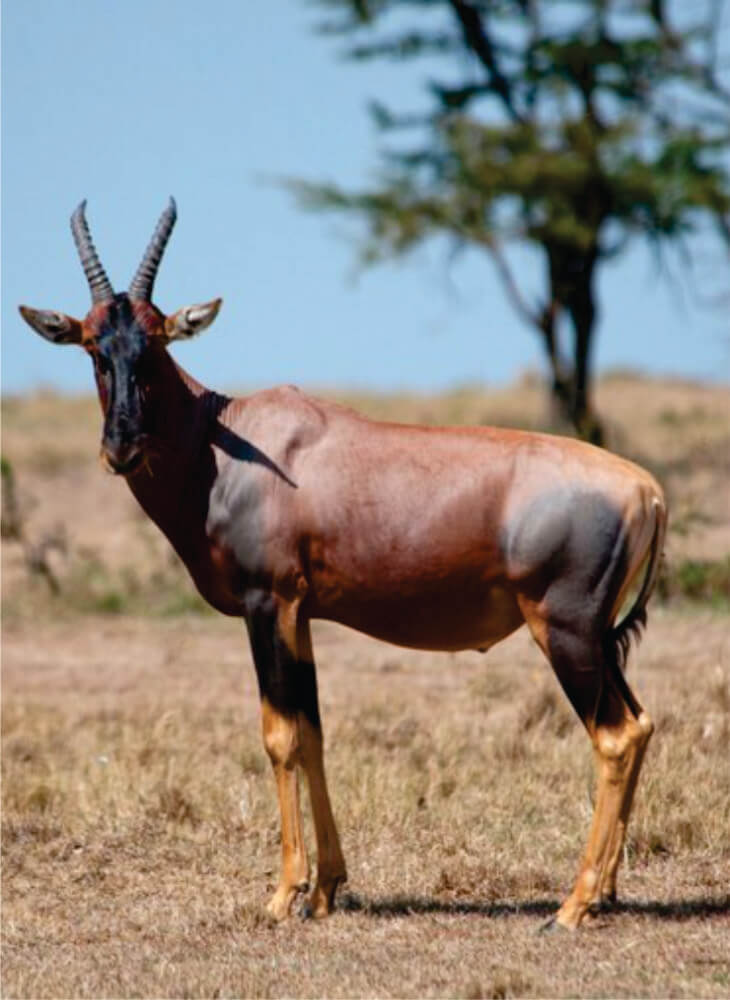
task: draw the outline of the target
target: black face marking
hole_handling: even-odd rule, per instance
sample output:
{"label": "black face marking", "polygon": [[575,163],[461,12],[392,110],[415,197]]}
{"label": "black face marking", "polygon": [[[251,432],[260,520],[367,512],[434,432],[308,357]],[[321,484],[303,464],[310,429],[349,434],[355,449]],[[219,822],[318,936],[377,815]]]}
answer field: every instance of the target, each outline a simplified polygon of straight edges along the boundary
{"label": "black face marking", "polygon": [[148,344],[147,334],[136,318],[127,294],[121,293],[110,303],[100,324],[93,353],[96,378],[105,414],[102,449],[107,460],[114,470],[122,473],[128,471],[141,459],[145,431],[144,416],[144,360]]}

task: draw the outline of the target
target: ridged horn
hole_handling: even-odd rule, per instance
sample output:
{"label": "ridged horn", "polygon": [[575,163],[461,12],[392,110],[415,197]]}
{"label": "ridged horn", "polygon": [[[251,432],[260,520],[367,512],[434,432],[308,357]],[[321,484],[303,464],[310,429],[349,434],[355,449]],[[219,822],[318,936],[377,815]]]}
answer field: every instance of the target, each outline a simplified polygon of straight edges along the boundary
{"label": "ridged horn", "polygon": [[176,203],[171,196],[168,205],[161,215],[141,263],[129,287],[129,298],[151,301],[153,286],[160,262],[177,217]]}
{"label": "ridged horn", "polygon": [[85,215],[86,202],[84,199],[74,212],[71,218],[71,230],[90,289],[92,298],[94,304],[110,300],[114,297],[114,290],[100,261],[91,237]]}

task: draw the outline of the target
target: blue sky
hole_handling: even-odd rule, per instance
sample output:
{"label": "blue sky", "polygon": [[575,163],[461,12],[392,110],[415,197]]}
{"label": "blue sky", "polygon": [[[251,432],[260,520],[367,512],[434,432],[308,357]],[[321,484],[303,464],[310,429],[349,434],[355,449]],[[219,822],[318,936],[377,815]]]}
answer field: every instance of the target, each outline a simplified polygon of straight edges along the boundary
{"label": "blue sky", "polygon": [[[243,389],[285,381],[310,386],[358,386],[431,390],[476,380],[501,384],[542,363],[537,342],[512,312],[487,259],[470,252],[448,264],[448,248],[437,243],[407,262],[383,265],[356,277],[352,224],[303,211],[272,179],[286,175],[364,184],[375,168],[375,136],[364,109],[366,98],[379,97],[395,107],[416,107],[420,92],[413,66],[355,66],[337,60],[337,45],[313,33],[320,12],[302,0],[207,0],[6,0],[3,4],[2,135],[2,391],[16,393],[42,386],[70,392],[92,391],[90,364],[78,348],[52,346],[33,334],[16,313],[18,303],[83,315],[89,307],[88,289],[69,233],[68,218],[83,196],[97,248],[115,287],[126,288],[169,194],[177,198],[179,218],[155,286],[155,301],[165,311],[223,295],[224,307],[214,326],[198,339],[173,348],[180,363],[212,388]],[[699,303],[704,294],[718,291],[723,272],[720,257],[699,246],[692,284],[678,264],[666,282],[649,252],[637,245],[600,276],[601,315],[596,357],[598,369],[621,367],[715,380],[730,376],[730,334],[726,315]],[[517,257],[521,275],[537,287],[538,263],[526,253]]]}

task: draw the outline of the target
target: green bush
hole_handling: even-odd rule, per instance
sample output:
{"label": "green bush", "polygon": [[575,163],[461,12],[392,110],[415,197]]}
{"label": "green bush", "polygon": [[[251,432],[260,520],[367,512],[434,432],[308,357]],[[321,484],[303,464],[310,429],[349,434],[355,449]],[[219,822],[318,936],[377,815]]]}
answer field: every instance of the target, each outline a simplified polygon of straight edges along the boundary
{"label": "green bush", "polygon": [[666,564],[659,578],[658,593],[663,600],[681,599],[709,604],[715,607],[730,607],[730,556],[726,556],[723,560],[706,560],[684,559],[675,565]]}

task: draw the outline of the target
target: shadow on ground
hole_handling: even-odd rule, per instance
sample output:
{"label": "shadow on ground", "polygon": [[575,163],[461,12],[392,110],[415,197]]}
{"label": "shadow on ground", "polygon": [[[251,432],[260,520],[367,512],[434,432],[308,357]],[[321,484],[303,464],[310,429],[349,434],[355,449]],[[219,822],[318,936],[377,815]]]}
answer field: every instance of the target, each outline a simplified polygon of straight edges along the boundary
{"label": "shadow on ground", "polygon": [[[559,907],[562,900],[554,899],[545,899],[522,902],[451,901],[415,896],[395,896],[372,899],[352,893],[345,893],[337,900],[337,910],[362,913],[375,917],[391,917],[437,913],[449,915],[465,915],[474,914],[494,918],[518,916],[552,917]],[[719,897],[699,897],[692,899],[662,901],[640,900],[618,902],[602,909],[602,913],[622,913],[638,916],[643,915],[670,921],[678,921],[696,918],[709,918],[730,915],[730,894]]]}

